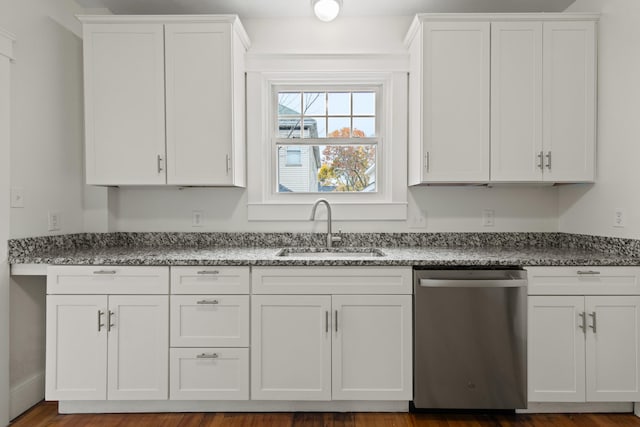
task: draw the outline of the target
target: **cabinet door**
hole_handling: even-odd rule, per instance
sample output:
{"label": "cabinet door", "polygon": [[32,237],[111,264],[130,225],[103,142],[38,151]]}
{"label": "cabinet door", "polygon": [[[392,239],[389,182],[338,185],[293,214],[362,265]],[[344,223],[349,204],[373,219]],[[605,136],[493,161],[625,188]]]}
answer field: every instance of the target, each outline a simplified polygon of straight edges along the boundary
{"label": "cabinet door", "polygon": [[586,346],[586,358],[587,366],[586,373],[587,401],[640,401],[640,354],[639,350],[640,338],[640,296],[591,296],[586,298],[586,308],[588,323]]}
{"label": "cabinet door", "polygon": [[85,24],[83,28],[85,99],[86,163],[87,184],[99,185],[126,185],[165,184],[164,164],[165,150],[164,55],[163,24]]}
{"label": "cabinet door", "polygon": [[533,402],[585,402],[585,397],[585,335],[583,331],[584,297],[578,296],[528,296],[528,401]]}
{"label": "cabinet door", "polygon": [[412,326],[411,305],[412,297],[408,295],[371,296],[367,295],[332,296],[333,319],[332,372],[332,400],[412,400]]}
{"label": "cabinet door", "polygon": [[322,296],[257,295],[252,297],[251,350],[251,398],[255,400],[331,400],[331,339],[330,324],[331,296]]}
{"label": "cabinet door", "polygon": [[424,71],[423,92],[424,120],[423,135],[425,148],[424,155],[423,182],[469,182],[489,180],[489,152],[490,22],[429,22],[424,24],[423,41],[424,56],[422,66]]}
{"label": "cabinet door", "polygon": [[491,42],[491,181],[542,181],[542,26],[541,22],[493,22],[491,26],[492,37]]}
{"label": "cabinet door", "polygon": [[108,322],[109,326],[108,359],[108,392],[107,396],[109,400],[162,400],[168,398],[168,353],[169,349],[168,316],[168,296],[149,295],[139,296],[109,296],[109,309]]}
{"label": "cabinet door", "polygon": [[543,141],[545,156],[551,155],[545,158],[544,180],[556,182],[587,181],[594,181],[596,110],[596,101],[595,22],[545,22],[543,28],[543,85],[544,89],[543,102]]}
{"label": "cabinet door", "polygon": [[166,49],[167,146],[167,183],[182,185],[226,185],[232,183],[232,128],[233,124],[232,109],[232,86],[231,25],[220,23],[184,24],[169,24],[165,25]]}
{"label": "cabinet door", "polygon": [[249,343],[249,296],[213,295],[171,295],[171,347],[247,347]]}
{"label": "cabinet door", "polygon": [[170,400],[249,400],[249,369],[248,348],[172,348],[170,352],[171,356],[170,369],[171,376],[170,387]]}
{"label": "cabinet door", "polygon": [[107,380],[107,334],[106,321],[107,297],[100,295],[49,295],[47,299],[46,318],[47,322],[46,341],[46,400],[106,400]]}

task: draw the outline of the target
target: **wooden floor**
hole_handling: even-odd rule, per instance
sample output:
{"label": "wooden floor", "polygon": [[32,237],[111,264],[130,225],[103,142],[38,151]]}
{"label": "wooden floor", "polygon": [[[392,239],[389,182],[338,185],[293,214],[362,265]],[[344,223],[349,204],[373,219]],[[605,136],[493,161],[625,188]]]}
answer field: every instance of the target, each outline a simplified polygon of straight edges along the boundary
{"label": "wooden floor", "polygon": [[560,414],[546,415],[542,414],[530,415],[439,414],[367,413],[184,413],[162,414],[117,414],[95,415],[58,415],[56,402],[43,402],[32,409],[11,423],[11,427],[116,427],[281,427],[445,427],[513,427],[517,426],[530,427],[623,427],[640,426],[640,419],[631,414],[576,414],[566,415]]}

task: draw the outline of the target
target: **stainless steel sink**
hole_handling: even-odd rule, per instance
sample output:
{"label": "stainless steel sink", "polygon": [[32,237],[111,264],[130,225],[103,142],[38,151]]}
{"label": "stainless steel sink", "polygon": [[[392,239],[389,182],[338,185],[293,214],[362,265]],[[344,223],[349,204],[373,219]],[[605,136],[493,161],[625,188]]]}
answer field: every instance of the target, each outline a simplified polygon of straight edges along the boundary
{"label": "stainless steel sink", "polygon": [[294,248],[282,248],[274,255],[280,257],[304,257],[321,258],[344,257],[383,257],[387,255],[384,252],[376,248],[338,248],[334,247],[330,248],[300,247]]}

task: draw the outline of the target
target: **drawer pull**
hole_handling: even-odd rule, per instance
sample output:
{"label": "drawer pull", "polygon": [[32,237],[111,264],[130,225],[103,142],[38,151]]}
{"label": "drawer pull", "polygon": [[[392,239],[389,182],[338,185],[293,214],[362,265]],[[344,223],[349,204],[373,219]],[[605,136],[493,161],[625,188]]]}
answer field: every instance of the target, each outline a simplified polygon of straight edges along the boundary
{"label": "drawer pull", "polygon": [[197,304],[201,304],[202,305],[206,304],[211,305],[215,305],[219,304],[219,300],[215,299],[216,300],[201,300],[197,301]]}
{"label": "drawer pull", "polygon": [[94,271],[93,274],[100,275],[113,275],[117,273],[116,270],[96,270],[98,271]]}
{"label": "drawer pull", "polygon": [[578,276],[579,275],[599,275],[600,273],[600,271],[590,270],[581,270],[577,271]]}
{"label": "drawer pull", "polygon": [[215,275],[219,274],[219,271],[217,270],[200,270],[202,271],[198,271],[197,274],[202,275]]}
{"label": "drawer pull", "polygon": [[202,353],[195,356],[199,359],[216,359],[219,357],[217,353]]}

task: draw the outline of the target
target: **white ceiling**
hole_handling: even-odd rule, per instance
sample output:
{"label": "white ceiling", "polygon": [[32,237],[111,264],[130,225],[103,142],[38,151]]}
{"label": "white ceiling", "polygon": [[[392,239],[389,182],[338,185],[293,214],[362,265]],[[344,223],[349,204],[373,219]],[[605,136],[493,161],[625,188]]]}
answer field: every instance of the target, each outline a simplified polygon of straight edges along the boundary
{"label": "white ceiling", "polygon": [[[106,8],[115,14],[236,14],[243,18],[303,17],[311,15],[310,0],[76,0],[77,3],[86,8]],[[562,12],[576,0],[344,0],[341,16],[410,16],[416,13],[435,12],[484,12],[489,13],[512,12]]]}

